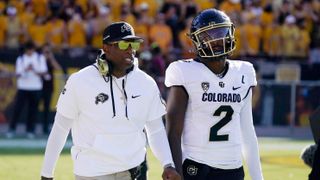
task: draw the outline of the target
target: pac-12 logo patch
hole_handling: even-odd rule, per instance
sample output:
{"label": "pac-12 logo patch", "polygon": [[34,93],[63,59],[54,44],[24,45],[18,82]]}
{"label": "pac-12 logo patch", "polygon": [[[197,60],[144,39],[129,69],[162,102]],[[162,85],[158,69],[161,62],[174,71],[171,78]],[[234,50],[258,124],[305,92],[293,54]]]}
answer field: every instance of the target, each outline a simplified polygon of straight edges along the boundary
{"label": "pac-12 logo patch", "polygon": [[210,86],[209,82],[202,82],[201,85],[202,89],[206,92],[209,90]]}
{"label": "pac-12 logo patch", "polygon": [[198,168],[193,165],[189,165],[187,168],[187,172],[190,176],[194,176],[197,175]]}
{"label": "pac-12 logo patch", "polygon": [[95,99],[95,104],[98,104],[99,102],[103,103],[108,100],[109,96],[107,94],[101,93],[97,95]]}

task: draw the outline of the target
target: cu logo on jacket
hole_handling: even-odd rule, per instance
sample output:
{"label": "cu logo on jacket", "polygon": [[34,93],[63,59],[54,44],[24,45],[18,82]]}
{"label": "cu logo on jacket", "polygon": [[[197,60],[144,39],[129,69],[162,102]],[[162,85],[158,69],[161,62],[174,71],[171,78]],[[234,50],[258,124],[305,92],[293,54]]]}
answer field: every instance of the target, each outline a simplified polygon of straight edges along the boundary
{"label": "cu logo on jacket", "polygon": [[109,99],[107,98],[109,98],[107,94],[101,93],[97,95],[95,99],[95,104],[98,104],[99,102],[103,103]]}
{"label": "cu logo on jacket", "polygon": [[198,168],[193,165],[189,165],[187,168],[187,172],[190,176],[194,176],[198,174],[197,173]]}

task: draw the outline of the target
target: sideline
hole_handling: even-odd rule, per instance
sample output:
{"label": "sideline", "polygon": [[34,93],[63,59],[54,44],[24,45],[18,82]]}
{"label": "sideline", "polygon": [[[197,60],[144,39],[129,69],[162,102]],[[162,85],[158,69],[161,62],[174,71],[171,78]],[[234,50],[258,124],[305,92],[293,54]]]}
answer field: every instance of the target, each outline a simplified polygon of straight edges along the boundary
{"label": "sideline", "polygon": [[[45,148],[47,140],[48,139],[42,138],[28,139],[24,139],[22,138],[18,139],[12,138],[14,139],[9,139],[1,138],[0,141],[0,148],[3,149],[24,148],[22,149],[40,149]],[[71,148],[72,144],[72,140],[68,139],[64,147],[64,149],[69,148]]]}
{"label": "sideline", "polygon": [[[258,137],[258,139],[260,151],[277,150],[300,150],[306,146],[313,143],[313,141],[309,139],[309,140],[294,139],[290,138],[268,137]],[[45,148],[47,140],[47,137],[37,137],[33,139],[29,139],[21,137],[20,137],[9,139],[2,137],[0,137],[0,148],[5,148],[9,149],[18,148],[28,149]],[[64,147],[64,149],[69,148],[71,148],[72,144],[70,137],[69,137]]]}

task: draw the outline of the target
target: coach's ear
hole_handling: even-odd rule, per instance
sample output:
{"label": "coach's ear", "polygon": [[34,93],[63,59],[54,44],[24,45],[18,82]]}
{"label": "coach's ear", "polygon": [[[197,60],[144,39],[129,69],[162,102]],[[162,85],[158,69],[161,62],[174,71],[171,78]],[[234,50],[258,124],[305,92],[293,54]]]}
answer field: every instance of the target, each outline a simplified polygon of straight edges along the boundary
{"label": "coach's ear", "polygon": [[53,178],[49,178],[41,176],[41,180],[53,180]]}

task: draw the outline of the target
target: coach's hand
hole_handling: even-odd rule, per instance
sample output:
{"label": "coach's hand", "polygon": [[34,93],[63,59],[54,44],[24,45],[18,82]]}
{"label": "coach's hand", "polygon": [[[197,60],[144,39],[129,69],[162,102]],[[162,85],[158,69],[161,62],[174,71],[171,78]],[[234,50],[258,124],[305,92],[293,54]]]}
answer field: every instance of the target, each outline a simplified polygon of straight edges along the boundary
{"label": "coach's hand", "polygon": [[181,180],[181,177],[180,176],[175,169],[176,168],[170,167],[166,167],[163,172],[162,176],[163,180]]}
{"label": "coach's hand", "polygon": [[53,178],[49,178],[41,176],[41,180],[53,180]]}

